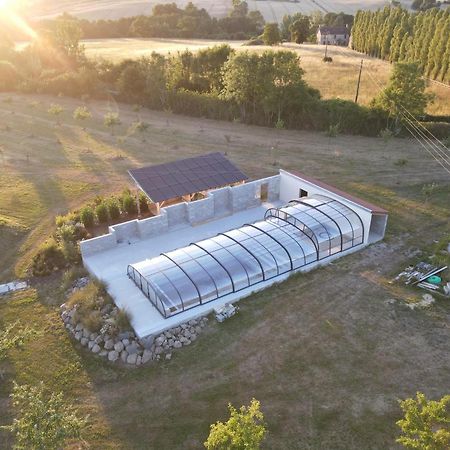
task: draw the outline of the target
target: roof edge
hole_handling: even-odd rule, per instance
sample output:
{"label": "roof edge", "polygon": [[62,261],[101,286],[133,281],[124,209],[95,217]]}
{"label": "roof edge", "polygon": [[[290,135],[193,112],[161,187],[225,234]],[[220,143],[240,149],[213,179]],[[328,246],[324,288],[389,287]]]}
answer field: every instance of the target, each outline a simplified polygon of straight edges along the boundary
{"label": "roof edge", "polygon": [[354,203],[363,208],[368,210],[374,214],[387,215],[388,211],[384,209],[362,199],[358,197],[352,195],[333,186],[314,178],[297,171],[280,169],[280,173],[283,172],[301,179],[312,184],[314,184],[321,188],[329,191],[345,199]]}

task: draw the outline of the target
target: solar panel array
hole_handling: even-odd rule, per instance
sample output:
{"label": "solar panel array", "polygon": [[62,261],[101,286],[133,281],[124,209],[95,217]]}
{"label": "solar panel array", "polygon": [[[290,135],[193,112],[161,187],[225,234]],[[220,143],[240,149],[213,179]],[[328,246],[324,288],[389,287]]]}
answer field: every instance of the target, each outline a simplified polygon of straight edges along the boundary
{"label": "solar panel array", "polygon": [[128,171],[131,176],[152,201],[159,202],[216,188],[247,180],[249,178],[228,160],[222,153],[217,152],[204,155],[163,164],[134,169]]}

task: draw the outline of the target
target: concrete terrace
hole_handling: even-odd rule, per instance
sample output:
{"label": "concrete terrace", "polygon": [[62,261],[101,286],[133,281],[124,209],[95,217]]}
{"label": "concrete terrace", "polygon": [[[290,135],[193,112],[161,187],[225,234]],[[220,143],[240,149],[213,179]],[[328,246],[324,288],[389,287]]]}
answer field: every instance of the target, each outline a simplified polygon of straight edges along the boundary
{"label": "concrete terrace", "polygon": [[219,233],[239,227],[245,223],[262,220],[267,209],[282,206],[283,201],[275,201],[268,203],[263,203],[259,206],[196,226],[180,226],[164,234],[163,240],[160,236],[152,237],[147,239],[131,238],[110,249],[84,256],[84,263],[87,269],[98,278],[106,283],[110,294],[120,308],[124,308],[131,314],[132,324],[138,336],[143,337],[177,325],[204,314],[235,299],[245,297],[255,290],[253,286],[236,294],[232,294],[166,319],[162,316],[143,293],[127,276],[127,266],[157,256],[161,253],[173,250],[191,243],[214,236]]}

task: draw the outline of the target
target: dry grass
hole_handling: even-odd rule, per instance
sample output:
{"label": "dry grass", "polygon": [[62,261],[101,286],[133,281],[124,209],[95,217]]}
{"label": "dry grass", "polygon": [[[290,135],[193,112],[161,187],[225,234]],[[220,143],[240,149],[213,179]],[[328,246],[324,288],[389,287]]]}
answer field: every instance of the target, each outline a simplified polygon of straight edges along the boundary
{"label": "dry grass", "polygon": [[[396,399],[413,396],[418,389],[434,399],[447,393],[450,376],[448,349],[450,312],[448,302],[440,302],[428,311],[409,311],[402,303],[421,294],[388,281],[410,262],[413,249],[427,251],[433,241],[450,232],[449,177],[413,140],[339,136],[333,139],[318,133],[269,129],[230,123],[196,119],[143,110],[138,115],[151,125],[146,134],[148,143],[143,143],[141,137],[127,132],[137,117],[131,106],[95,101],[88,105],[93,114],[82,131],[70,114],[82,102],[61,98],[14,96],[12,103],[3,103],[0,96],[0,138],[7,158],[0,169],[0,214],[8,225],[1,225],[0,232],[7,234],[9,253],[0,260],[1,277],[12,277],[11,268],[22,270],[40,239],[48,234],[56,216],[96,195],[121,190],[128,179],[126,170],[137,166],[168,161],[211,151],[222,151],[252,178],[272,175],[279,166],[308,173],[388,209],[390,213],[386,243],[373,246],[312,273],[292,279],[241,302],[240,314],[224,324],[211,323],[208,331],[191,346],[174,354],[171,361],[134,371],[114,367],[86,353],[70,340],[58,316],[60,279],[47,280],[35,289],[0,299],[0,327],[18,320],[44,332],[40,337],[9,353],[7,362],[1,366],[7,380],[0,384],[0,425],[11,421],[14,413],[8,400],[13,378],[22,384],[42,380],[54,390],[62,390],[67,398],[92,418],[84,437],[91,449],[198,449],[207,436],[210,422],[225,419],[227,402],[246,405],[253,396],[261,401],[270,432],[264,448],[356,450],[395,449],[396,421],[401,415]],[[112,137],[103,124],[103,114],[109,110],[119,111],[122,123]],[[60,127],[46,112],[50,103],[60,103],[65,109]],[[439,186],[425,203],[421,187],[434,182]],[[0,448],[12,448],[11,437],[0,431]],[[15,236],[16,225],[27,228]],[[392,298],[399,300],[394,306],[385,301]],[[31,101],[41,102],[30,108]]]}
{"label": "dry grass", "polygon": [[[274,47],[258,46],[243,46],[243,42],[235,41],[227,41],[230,46],[238,51],[254,51],[261,52],[268,49],[279,50],[289,50],[297,52],[301,56],[302,66],[306,72],[305,79],[310,85],[319,90],[324,98],[340,98],[354,101],[356,92],[360,61],[364,58],[364,62],[359,97],[359,103],[367,105],[387,82],[391,71],[391,65],[384,61],[366,56],[347,48],[330,46],[327,54],[333,58],[333,63],[324,63],[322,60],[326,47],[309,44],[300,45],[289,43]],[[117,62],[126,58],[138,58],[156,52],[163,54],[174,53],[185,50],[195,51],[225,42],[225,41],[165,39],[106,39],[104,40],[91,40],[85,41],[87,55],[92,58],[103,57]],[[446,88],[437,84],[430,84],[428,90],[436,96],[435,102],[429,106],[428,112],[432,114],[450,114],[450,87]]]}

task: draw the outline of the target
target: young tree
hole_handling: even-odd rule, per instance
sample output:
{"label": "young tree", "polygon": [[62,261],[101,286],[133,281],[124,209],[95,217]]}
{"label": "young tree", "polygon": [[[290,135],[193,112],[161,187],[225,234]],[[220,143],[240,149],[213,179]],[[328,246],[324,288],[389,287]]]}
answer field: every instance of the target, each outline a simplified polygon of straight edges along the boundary
{"label": "young tree", "polygon": [[416,399],[410,398],[399,402],[405,417],[396,423],[402,431],[402,435],[396,441],[407,448],[422,450],[445,450],[450,448],[450,395],[444,396],[441,400],[437,401],[428,400],[423,393],[417,392]]}
{"label": "young tree", "polygon": [[267,23],[264,28],[263,34],[262,37],[263,40],[265,45],[269,45],[271,46],[280,43],[281,39],[278,24],[276,23]]}
{"label": "young tree", "polygon": [[209,450],[239,450],[243,449],[250,450],[258,450],[267,432],[263,414],[260,410],[260,402],[253,398],[249,407],[242,406],[239,411],[230,404],[228,406],[230,417],[226,423],[218,422],[211,425],[210,433],[204,445]]}
{"label": "young tree", "polygon": [[79,438],[82,430],[86,424],[87,418],[81,419],[74,410],[73,406],[65,402],[61,393],[47,393],[42,383],[35,387],[25,385],[21,386],[14,383],[12,395],[13,405],[18,410],[18,416],[11,425],[4,427],[15,435],[16,441],[16,448],[56,450],[64,447],[65,442],[69,439],[75,439]]}
{"label": "young tree", "polygon": [[428,103],[433,99],[432,95],[425,93],[425,82],[422,77],[421,71],[416,63],[396,63],[388,84],[384,90],[373,100],[372,104],[388,112],[393,117],[401,116],[408,111],[415,116],[423,114]]}
{"label": "young tree", "polygon": [[310,33],[310,20],[308,16],[301,16],[294,21],[291,25],[289,29],[291,34],[291,41],[295,42],[300,44],[306,41]]}
{"label": "young tree", "polygon": [[77,108],[76,108],[73,114],[74,119],[81,121],[83,121],[92,117],[92,115],[91,113],[86,106],[81,106]]}
{"label": "young tree", "polygon": [[57,119],[57,123],[60,124],[59,117],[62,113],[64,110],[60,105],[56,104],[51,104],[49,110],[48,108],[48,113],[56,117]]}
{"label": "young tree", "polygon": [[111,132],[113,135],[114,131],[113,131],[115,126],[120,124],[119,114],[110,112],[111,113],[107,113],[104,117],[104,123],[106,127],[111,128]]}

